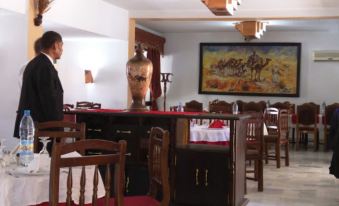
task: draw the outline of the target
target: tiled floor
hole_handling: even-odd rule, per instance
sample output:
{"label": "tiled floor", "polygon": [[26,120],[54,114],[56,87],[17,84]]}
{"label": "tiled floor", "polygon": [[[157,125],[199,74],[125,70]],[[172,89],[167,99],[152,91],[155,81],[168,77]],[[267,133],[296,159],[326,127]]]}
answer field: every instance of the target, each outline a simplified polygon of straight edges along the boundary
{"label": "tiled floor", "polygon": [[325,152],[321,151],[315,152],[312,150],[304,150],[296,151],[291,148],[290,155],[290,167],[285,167],[283,161],[281,169],[277,169],[274,161],[271,160],[268,165],[264,165],[264,192],[257,192],[257,183],[249,180],[247,182],[248,188],[246,198],[250,200],[248,206],[339,206],[339,181],[329,174],[328,168],[332,157],[332,152]]}

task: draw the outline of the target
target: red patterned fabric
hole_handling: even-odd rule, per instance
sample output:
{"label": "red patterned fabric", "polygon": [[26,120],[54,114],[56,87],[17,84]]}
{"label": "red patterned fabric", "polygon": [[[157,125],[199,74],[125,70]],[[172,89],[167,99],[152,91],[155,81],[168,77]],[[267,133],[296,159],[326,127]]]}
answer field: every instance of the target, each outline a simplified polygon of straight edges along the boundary
{"label": "red patterned fabric", "polygon": [[63,121],[72,122],[76,122],[76,115],[72,114],[64,114],[64,117]]}
{"label": "red patterned fabric", "polygon": [[152,99],[152,105],[151,109],[157,111],[158,109],[156,99],[161,96],[162,93],[160,81],[160,73],[161,69],[160,58],[160,53],[157,49],[149,48],[147,50],[147,58],[151,61],[153,65],[153,69],[150,87]]}
{"label": "red patterned fabric", "polygon": [[229,141],[221,141],[215,142],[201,141],[192,141],[189,143],[196,144],[203,144],[214,145],[218,145],[229,146]]}
{"label": "red patterned fabric", "polygon": [[184,112],[166,111],[167,112],[161,111],[152,111],[134,112],[130,112],[126,110],[116,109],[80,109],[75,109],[77,110],[72,110],[74,111],[84,113],[90,113],[94,112],[103,113],[116,113],[127,112],[131,114],[151,114],[168,115],[196,115],[203,114],[203,112]]}
{"label": "red patterned fabric", "polygon": [[82,110],[77,110],[75,111],[88,112],[96,112],[111,113],[118,112],[122,112],[125,110],[117,109],[86,109]]}
{"label": "red patterned fabric", "polygon": [[[148,196],[130,196],[126,197],[125,195],[124,200],[124,206],[159,206],[160,204],[159,202]],[[104,206],[104,198],[100,198],[99,200],[98,198],[98,206]],[[109,206],[114,206],[114,198],[111,198],[109,202]],[[48,202],[44,202],[46,203],[43,203],[35,205],[36,206],[49,206]],[[59,203],[58,206],[66,206],[66,203]],[[72,206],[79,206],[76,204],[72,203]],[[91,206],[91,204],[85,204],[85,206]]]}
{"label": "red patterned fabric", "polygon": [[297,120],[297,115],[296,114],[292,114],[292,123],[295,124],[296,124]]}
{"label": "red patterned fabric", "polygon": [[209,128],[224,128],[222,127],[226,125],[222,122],[224,121],[218,120],[214,120],[209,126]]}
{"label": "red patterned fabric", "polygon": [[129,197],[124,197],[124,206],[159,206],[160,204],[159,202],[149,196],[127,196]]}

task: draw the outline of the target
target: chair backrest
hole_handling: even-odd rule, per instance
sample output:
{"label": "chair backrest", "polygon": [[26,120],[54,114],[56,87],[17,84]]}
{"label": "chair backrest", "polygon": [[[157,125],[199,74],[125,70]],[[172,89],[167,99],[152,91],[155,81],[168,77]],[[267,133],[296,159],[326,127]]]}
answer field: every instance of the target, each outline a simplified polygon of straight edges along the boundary
{"label": "chair backrest", "polygon": [[39,151],[38,145],[39,137],[49,137],[54,141],[59,141],[64,142],[65,138],[74,138],[77,140],[81,140],[85,139],[86,135],[86,124],[84,123],[79,123],[64,121],[50,121],[48,122],[43,122],[39,123],[39,122],[35,123],[35,129],[34,148],[34,152],[39,152],[38,149]]}
{"label": "chair backrest", "polygon": [[[71,196],[73,191],[72,190],[72,167],[77,167],[82,166],[80,181],[79,201],[79,205],[84,205],[85,200],[84,195],[86,183],[86,173],[85,166],[95,165],[93,180],[93,184],[92,205],[97,205],[97,196],[99,176],[98,166],[105,166],[105,172],[106,171],[104,179],[105,193],[105,206],[109,205],[111,182],[112,175],[110,169],[110,165],[114,165],[114,205],[119,206],[123,206],[124,175],[125,167],[126,141],[122,140],[119,143],[105,140],[85,140],[63,145],[57,143],[53,148],[51,161],[50,174],[49,199],[49,206],[57,206],[59,201],[59,190],[60,168],[68,168],[67,187],[67,193],[66,204],[71,205],[73,201]],[[90,150],[102,151],[103,154],[75,157],[62,157],[62,155],[81,150],[83,151]]]}
{"label": "chair backrest", "polygon": [[306,104],[312,105],[312,106],[316,108],[317,115],[320,114],[320,105],[313,102],[308,102],[304,104]]}
{"label": "chair backrest", "polygon": [[290,115],[291,114],[294,114],[295,112],[295,104],[293,104],[287,101],[283,102],[277,102],[271,105],[271,107],[273,107],[279,109],[279,110],[284,109],[288,111]]}
{"label": "chair backrest", "polygon": [[278,126],[279,120],[278,122],[279,116],[279,110],[276,108],[270,107],[265,109],[263,117],[267,130],[269,134],[277,134],[278,132]]}
{"label": "chair backrest", "polygon": [[289,128],[288,124],[289,120],[289,114],[288,110],[284,109],[280,109],[282,110],[279,110],[279,118],[278,131],[280,140],[284,139],[287,140],[288,140],[288,136]]}
{"label": "chair backrest", "polygon": [[232,104],[230,103],[228,103],[224,101],[217,101],[215,100],[209,103],[209,112],[214,113],[232,113]]}
{"label": "chair backrest", "polygon": [[242,112],[252,111],[256,112],[260,112],[263,113],[266,107],[266,102],[262,101],[256,102],[250,101],[252,102],[244,103],[242,105]]}
{"label": "chair backrest", "polygon": [[169,156],[169,135],[168,131],[162,129],[157,127],[151,129],[149,144],[149,156],[148,160],[149,178],[150,184],[149,195],[155,198],[160,189],[162,192],[162,197],[161,206],[169,206],[170,197],[169,174],[169,167],[168,162]]}
{"label": "chair backrest", "polygon": [[243,104],[245,104],[245,102],[241,100],[237,100],[236,102],[238,106],[238,110],[239,112],[243,112]]}
{"label": "chair backrest", "polygon": [[335,109],[339,109],[339,103],[332,103],[334,104],[326,105],[325,110],[324,124],[325,126],[329,124],[333,115],[333,113],[337,110]]}
{"label": "chair backrest", "polygon": [[84,101],[78,101],[80,102],[76,102],[76,108],[79,109],[88,109],[92,108],[93,103],[92,102]]}
{"label": "chair backrest", "polygon": [[263,123],[262,114],[260,113],[252,113],[252,116],[248,119],[246,119],[246,140],[247,144],[246,144],[248,149],[254,149],[258,151],[258,154],[262,155],[263,151]]}
{"label": "chair backrest", "polygon": [[101,109],[101,103],[92,103],[92,105],[91,109]]}
{"label": "chair backrest", "polygon": [[184,111],[191,112],[202,112],[203,110],[203,104],[195,100],[193,100],[189,102],[186,102],[184,107]]}
{"label": "chair backrest", "polygon": [[63,104],[63,111],[69,111],[74,108],[74,105],[72,104]]}
{"label": "chair backrest", "polygon": [[297,124],[308,125],[315,125],[317,124],[317,120],[320,108],[320,106],[313,103],[305,103],[301,105],[298,105],[297,108]]}

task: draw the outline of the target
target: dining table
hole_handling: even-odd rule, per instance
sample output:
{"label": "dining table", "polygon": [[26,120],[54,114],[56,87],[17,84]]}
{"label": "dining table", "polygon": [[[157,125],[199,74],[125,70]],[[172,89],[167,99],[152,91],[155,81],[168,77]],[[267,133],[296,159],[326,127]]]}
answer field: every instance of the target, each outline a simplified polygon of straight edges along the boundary
{"label": "dining table", "polygon": [[[24,168],[16,163],[11,157],[7,164],[2,164],[0,168],[0,206],[26,206],[37,205],[49,202],[49,190],[50,168],[50,158],[47,153],[47,157],[40,155],[35,155],[35,159],[38,156],[38,168],[34,170]],[[72,170],[73,185],[72,190],[72,198],[75,204],[79,204],[80,185],[81,167],[74,167]],[[92,202],[93,180],[94,166],[86,167],[86,180],[85,203],[87,204]],[[62,168],[60,171],[59,200],[61,202],[66,202],[66,197],[68,168]],[[98,190],[98,198],[105,196],[105,191],[102,179],[99,177]],[[80,155],[79,153],[73,153],[66,154],[66,157],[72,157]]]}
{"label": "dining table", "polygon": [[[191,124],[190,129],[190,143],[197,144],[206,144],[219,145],[223,145],[227,146],[229,145],[230,135],[230,129],[228,125],[222,126],[221,126],[217,128],[210,127],[210,124],[200,124],[202,125],[196,124]],[[265,124],[263,124],[263,135],[267,135],[268,133],[267,128]]]}

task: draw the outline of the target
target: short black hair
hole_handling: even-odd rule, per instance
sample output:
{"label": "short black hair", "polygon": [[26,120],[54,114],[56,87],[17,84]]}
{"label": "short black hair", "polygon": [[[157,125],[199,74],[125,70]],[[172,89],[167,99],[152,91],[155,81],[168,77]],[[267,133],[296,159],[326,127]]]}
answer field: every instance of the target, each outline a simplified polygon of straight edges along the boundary
{"label": "short black hair", "polygon": [[48,31],[46,32],[45,32],[41,38],[41,45],[42,49],[47,49],[51,48],[54,44],[56,42],[62,42],[62,38],[60,34],[54,31]]}
{"label": "short black hair", "polygon": [[42,48],[41,41],[41,37],[37,39],[36,40],[34,43],[34,50],[36,54],[39,54],[41,52]]}

